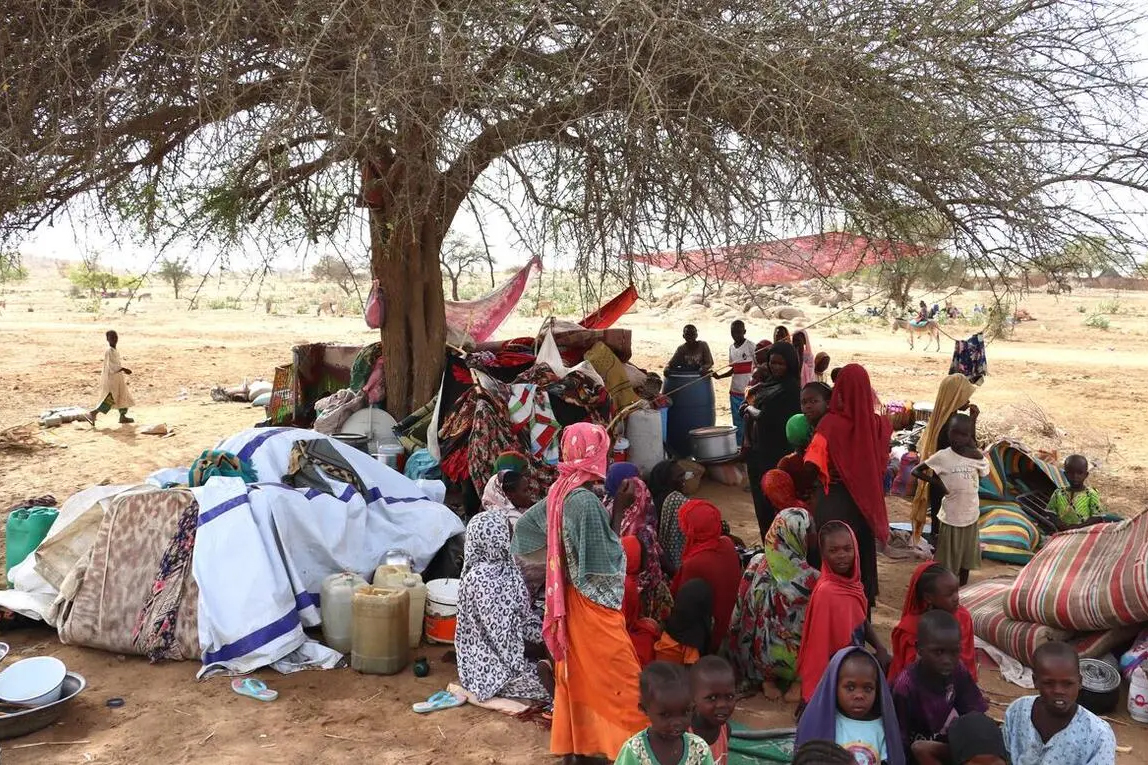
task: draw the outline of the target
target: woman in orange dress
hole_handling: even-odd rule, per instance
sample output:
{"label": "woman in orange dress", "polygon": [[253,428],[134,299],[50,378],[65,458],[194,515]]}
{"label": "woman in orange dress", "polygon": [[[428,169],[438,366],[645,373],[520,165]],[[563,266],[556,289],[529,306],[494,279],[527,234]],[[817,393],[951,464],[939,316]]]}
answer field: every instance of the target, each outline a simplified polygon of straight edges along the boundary
{"label": "woman in orange dress", "polygon": [[609,436],[603,427],[581,422],[563,430],[559,477],[548,492],[545,517],[547,561],[543,637],[554,660],[555,690],[550,752],[568,758],[607,758],[612,761],[629,738],[647,726],[639,705],[639,665],[622,610],[626,565],[622,544],[602,503],[589,487],[604,480],[611,448]]}

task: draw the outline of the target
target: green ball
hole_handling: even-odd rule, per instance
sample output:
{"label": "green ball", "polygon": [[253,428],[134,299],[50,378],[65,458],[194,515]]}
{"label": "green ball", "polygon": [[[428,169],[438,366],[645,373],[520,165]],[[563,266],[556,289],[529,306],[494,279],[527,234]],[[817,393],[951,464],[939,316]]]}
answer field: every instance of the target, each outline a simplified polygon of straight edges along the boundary
{"label": "green ball", "polygon": [[797,447],[805,446],[812,439],[812,431],[808,421],[804,414],[796,414],[789,419],[786,425],[786,433],[787,439],[792,446]]}

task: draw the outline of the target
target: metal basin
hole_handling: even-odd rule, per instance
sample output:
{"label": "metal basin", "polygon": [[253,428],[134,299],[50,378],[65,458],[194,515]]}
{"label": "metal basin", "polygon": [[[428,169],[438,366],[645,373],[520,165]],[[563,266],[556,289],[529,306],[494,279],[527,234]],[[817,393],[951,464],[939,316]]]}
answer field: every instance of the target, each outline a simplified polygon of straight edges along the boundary
{"label": "metal basin", "polygon": [[63,682],[61,696],[59,700],[45,705],[16,712],[0,714],[0,739],[8,739],[26,735],[50,726],[59,719],[67,707],[86,687],[86,681],[80,673],[68,672]]}
{"label": "metal basin", "polygon": [[710,462],[727,460],[736,456],[739,452],[736,440],[736,428],[732,426],[711,426],[691,430],[690,435],[694,456],[700,462]]}

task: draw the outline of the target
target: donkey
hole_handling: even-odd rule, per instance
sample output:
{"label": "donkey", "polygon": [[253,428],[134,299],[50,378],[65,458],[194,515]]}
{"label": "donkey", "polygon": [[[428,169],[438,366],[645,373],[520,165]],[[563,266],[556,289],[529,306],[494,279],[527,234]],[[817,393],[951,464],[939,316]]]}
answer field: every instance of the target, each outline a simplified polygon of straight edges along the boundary
{"label": "donkey", "polygon": [[941,351],[940,336],[940,327],[935,320],[929,319],[923,325],[919,326],[904,318],[892,318],[892,330],[895,334],[899,330],[905,330],[908,335],[910,350],[915,349],[915,340],[921,336],[927,336],[928,340],[923,350],[927,352],[931,343],[935,341],[937,351]]}

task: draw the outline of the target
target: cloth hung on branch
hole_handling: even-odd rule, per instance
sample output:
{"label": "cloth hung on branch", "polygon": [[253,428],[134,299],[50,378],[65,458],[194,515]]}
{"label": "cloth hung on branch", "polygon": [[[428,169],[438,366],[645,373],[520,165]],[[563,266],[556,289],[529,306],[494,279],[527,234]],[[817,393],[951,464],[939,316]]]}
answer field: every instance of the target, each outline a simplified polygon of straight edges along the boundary
{"label": "cloth hung on branch", "polygon": [[955,346],[949,374],[961,373],[976,385],[981,385],[988,374],[986,347],[983,333],[978,333],[963,341],[955,341]]}
{"label": "cloth hung on branch", "polygon": [[[542,270],[541,260],[534,258],[507,281],[492,291],[475,300],[459,302],[445,301],[446,324],[449,329],[465,334],[477,342],[483,342],[489,338],[516,307],[535,268]],[[368,327],[375,329],[381,328],[384,318],[385,307],[377,280],[372,285],[365,307],[364,318]]]}
{"label": "cloth hung on branch", "polygon": [[602,330],[612,327],[638,300],[639,295],[635,286],[631,284],[621,293],[602,305],[579,322],[580,325],[588,329]]}
{"label": "cloth hung on branch", "polygon": [[180,517],[177,530],[161,559],[158,572],[151,592],[140,611],[137,623],[132,635],[133,642],[139,651],[153,663],[163,660],[180,660],[184,657],[178,646],[176,631],[178,616],[184,592],[184,581],[189,572],[195,541],[199,510],[198,504],[193,500],[184,509]]}

